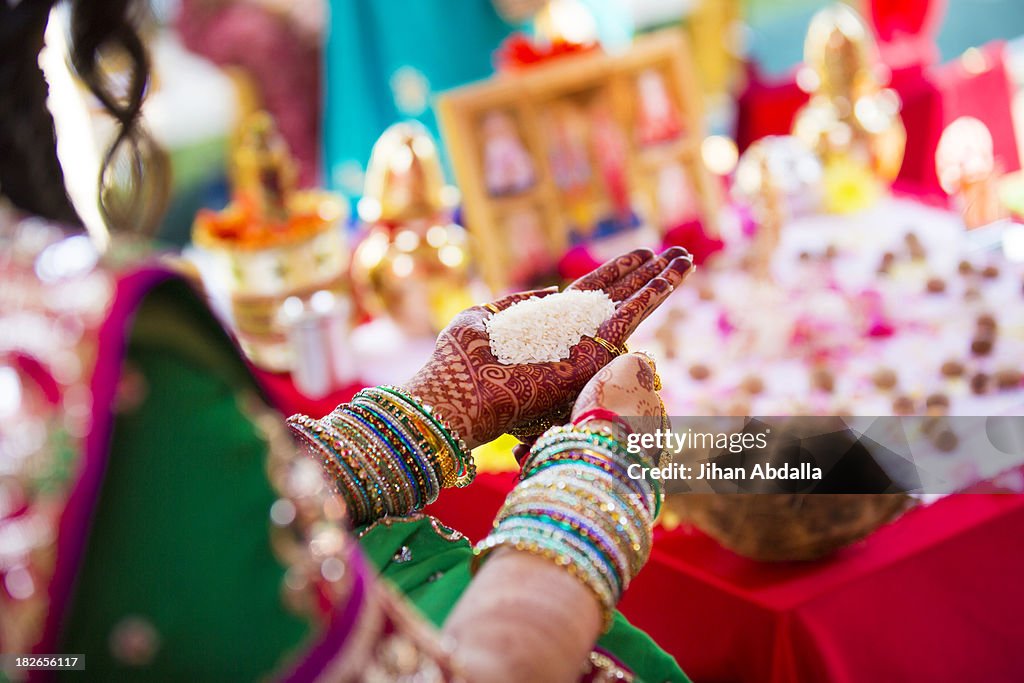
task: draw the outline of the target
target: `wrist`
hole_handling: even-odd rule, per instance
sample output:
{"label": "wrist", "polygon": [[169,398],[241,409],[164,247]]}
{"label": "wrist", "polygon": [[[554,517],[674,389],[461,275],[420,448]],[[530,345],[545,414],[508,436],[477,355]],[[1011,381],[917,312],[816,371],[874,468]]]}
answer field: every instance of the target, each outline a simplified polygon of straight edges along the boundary
{"label": "wrist", "polygon": [[538,441],[523,468],[521,478],[529,481],[515,487],[506,499],[490,534],[475,547],[475,567],[494,550],[510,549],[535,555],[568,572],[592,594],[601,607],[607,629],[612,611],[622,592],[646,561],[652,544],[652,525],[659,509],[660,496],[646,479],[629,476],[627,462],[631,460],[625,446],[614,435],[567,427],[550,430]]}
{"label": "wrist", "polygon": [[424,395],[421,386],[411,382],[401,385],[392,386],[384,385],[376,388],[399,399],[411,411],[410,418],[418,423],[422,431],[432,433],[435,437],[434,442],[439,453],[444,453],[456,475],[446,485],[463,487],[469,484],[475,476],[476,470],[471,451],[477,445],[472,439],[468,442],[463,436],[463,422],[454,422],[448,416],[465,416],[458,411],[448,410],[451,406],[444,402],[434,400],[429,392]]}
{"label": "wrist", "polygon": [[573,416],[572,423],[573,427],[578,427],[586,425],[596,425],[602,429],[606,429],[618,428],[627,436],[634,433],[634,429],[625,418],[615,411],[600,407],[596,407],[580,412]]}
{"label": "wrist", "polygon": [[397,389],[417,399],[423,406],[427,407],[438,417],[440,421],[449,425],[451,430],[465,444],[466,450],[470,451],[492,439],[482,439],[473,428],[472,422],[468,413],[464,408],[460,408],[454,404],[450,397],[432,387],[432,383],[428,381],[423,381],[416,376],[404,383],[396,385]]}

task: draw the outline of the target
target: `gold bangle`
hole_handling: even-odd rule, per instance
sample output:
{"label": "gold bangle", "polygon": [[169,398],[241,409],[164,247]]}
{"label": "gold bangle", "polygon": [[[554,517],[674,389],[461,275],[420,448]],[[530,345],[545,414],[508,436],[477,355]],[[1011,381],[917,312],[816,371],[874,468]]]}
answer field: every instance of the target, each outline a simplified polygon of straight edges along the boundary
{"label": "gold bangle", "polygon": [[560,410],[524,422],[520,424],[515,425],[509,429],[507,433],[517,438],[522,442],[532,438],[538,437],[555,425],[562,425],[569,422],[570,414],[570,409],[558,409]]}
{"label": "gold bangle", "polygon": [[500,309],[492,303],[486,303],[481,306],[493,314],[500,312]]}
{"label": "gold bangle", "polygon": [[596,335],[592,337],[595,342],[609,352],[613,358],[628,352],[624,345],[622,349],[601,337]]}

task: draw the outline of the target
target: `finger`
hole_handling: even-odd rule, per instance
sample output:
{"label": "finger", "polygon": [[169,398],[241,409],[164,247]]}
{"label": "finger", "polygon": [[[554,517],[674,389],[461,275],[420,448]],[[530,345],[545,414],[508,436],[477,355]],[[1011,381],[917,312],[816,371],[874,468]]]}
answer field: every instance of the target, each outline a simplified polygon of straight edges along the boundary
{"label": "finger", "polygon": [[547,288],[514,293],[492,302],[489,306],[485,305],[484,307],[490,309],[492,306],[498,310],[504,310],[516,303],[528,300],[535,297],[542,298],[551,294],[557,293],[559,290],[558,286],[553,286]]}
{"label": "finger", "polygon": [[637,269],[621,278],[605,290],[614,301],[623,301],[627,299],[652,279],[660,274],[676,258],[685,258],[689,256],[688,252],[681,247],[671,247],[656,258],[649,261]]}
{"label": "finger", "polygon": [[659,276],[651,281],[622,305],[612,318],[601,327],[599,335],[613,344],[622,345],[645,318],[664,302],[674,289],[669,280]]}
{"label": "finger", "polygon": [[669,281],[673,288],[679,286],[695,270],[692,257],[688,254],[684,257],[678,257],[672,260],[658,276]]}
{"label": "finger", "polygon": [[638,249],[610,260],[593,271],[575,281],[570,285],[568,289],[583,290],[600,290],[608,287],[624,276],[638,268],[648,261],[654,258],[654,253],[649,249]]}
{"label": "finger", "polygon": [[637,294],[624,304],[623,316],[626,320],[627,328],[630,334],[659,306],[663,303],[674,290],[674,285],[666,278],[660,276],[654,279]]}
{"label": "finger", "polygon": [[639,324],[650,315],[693,270],[692,256],[674,258],[659,275],[621,304],[613,317],[602,326],[599,335],[611,343],[619,346],[623,345]]}

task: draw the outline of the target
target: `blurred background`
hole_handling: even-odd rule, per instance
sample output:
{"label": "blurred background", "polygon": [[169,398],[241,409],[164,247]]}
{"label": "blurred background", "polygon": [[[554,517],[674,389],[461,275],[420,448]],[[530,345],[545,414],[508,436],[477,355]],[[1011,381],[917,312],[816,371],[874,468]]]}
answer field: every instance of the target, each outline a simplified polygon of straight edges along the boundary
{"label": "blurred background", "polygon": [[[404,381],[424,363],[438,334],[457,311],[507,291],[568,282],[628,248],[685,246],[698,268],[629,341],[657,358],[667,412],[675,416],[900,417],[882,422],[895,431],[843,436],[890,445],[938,484],[891,496],[756,496],[737,506],[731,496],[669,495],[650,564],[625,598],[624,611],[668,649],[697,680],[913,680],[1020,679],[1020,531],[1024,497],[1024,440],[993,438],[989,419],[1010,418],[1020,438],[1024,401],[1024,186],[1020,160],[1024,110],[1024,3],[1015,0],[340,0],[161,0],[150,3],[143,24],[154,67],[144,123],[168,155],[172,191],[166,212],[152,203],[152,233],[232,332],[262,390],[279,414],[325,415],[363,386]],[[59,9],[47,28],[44,68],[69,192],[92,237],[46,252],[28,278],[93,266],[109,239],[96,182],[114,129],[97,102],[67,69],[67,16]],[[429,510],[473,538],[482,537],[519,470],[508,434],[475,452],[481,474],[470,488],[449,494]],[[13,414],[20,400],[7,381],[0,415]],[[126,83],[116,53],[103,60],[115,83]]]}
{"label": "blurred background", "polygon": [[[418,119],[438,134],[432,103],[438,93],[494,74],[492,54],[506,36],[516,31],[532,31],[533,15],[543,2],[471,0],[454,12],[442,1],[377,3],[361,0],[330,3],[312,0],[291,3],[266,0],[155,0],[152,4],[152,35],[159,79],[147,107],[147,118],[158,139],[173,153],[176,197],[159,235],[179,247],[187,242],[196,208],[225,206],[229,192],[222,172],[229,138],[241,109],[254,106],[254,98],[271,106],[290,144],[303,161],[302,181],[320,182],[356,201],[362,193],[365,168],[373,143],[388,125],[400,119]],[[584,18],[567,13],[566,25],[581,26],[584,36],[599,37],[607,49],[622,49],[635,34],[671,26],[688,28],[705,83],[706,115],[710,131],[735,136],[736,98],[743,93],[748,68],[769,83],[786,77],[802,62],[802,37],[813,13],[829,3],[817,0],[586,0],[581,2]],[[995,41],[1007,41],[1007,64],[1015,78],[1023,69],[1024,6],[1011,0],[948,0],[930,3],[896,2],[890,5],[920,12],[914,5],[930,5],[938,61],[949,62],[969,49]],[[87,157],[102,144],[103,132],[76,153]],[[740,69],[728,66],[726,54],[742,62]],[[72,103],[54,103],[56,107],[73,108]]]}

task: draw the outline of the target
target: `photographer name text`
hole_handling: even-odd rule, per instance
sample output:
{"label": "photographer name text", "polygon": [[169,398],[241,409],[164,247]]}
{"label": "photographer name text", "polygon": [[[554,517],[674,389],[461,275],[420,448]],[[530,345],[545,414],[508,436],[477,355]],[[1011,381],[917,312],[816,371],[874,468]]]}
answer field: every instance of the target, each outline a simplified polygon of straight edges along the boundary
{"label": "photographer name text", "polygon": [[692,465],[673,463],[663,466],[646,469],[638,464],[630,464],[627,475],[635,479],[688,480],[793,480],[820,481],[822,477],[822,470],[807,463],[796,465],[755,464],[751,468],[722,466],[712,462]]}

